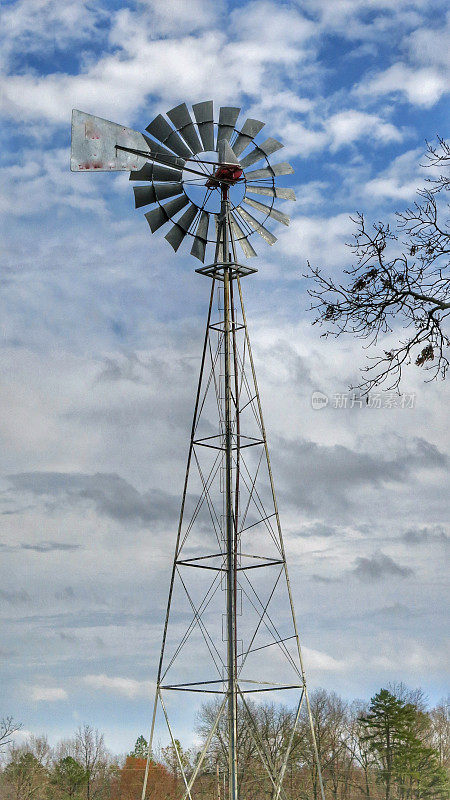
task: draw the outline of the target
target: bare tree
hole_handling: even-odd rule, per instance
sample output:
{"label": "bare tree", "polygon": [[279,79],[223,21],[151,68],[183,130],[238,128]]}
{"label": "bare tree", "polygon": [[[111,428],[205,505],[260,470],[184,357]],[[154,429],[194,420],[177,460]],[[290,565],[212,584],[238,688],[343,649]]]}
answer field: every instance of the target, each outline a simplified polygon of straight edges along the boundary
{"label": "bare tree", "polygon": [[409,687],[403,682],[392,681],[387,683],[387,688],[397,699],[414,706],[418,712],[425,713],[428,703],[428,698],[425,693],[420,687],[412,688]]}
{"label": "bare tree", "polygon": [[19,731],[22,727],[22,723],[15,722],[12,716],[3,717],[0,721],[0,750],[12,744],[14,734]]}
{"label": "bare tree", "polygon": [[363,368],[363,379],[357,387],[368,393],[375,385],[387,384],[388,389],[398,389],[404,366],[412,361],[429,372],[429,380],[445,377],[449,366],[448,353],[448,318],[450,311],[450,278],[449,269],[450,235],[449,218],[443,218],[444,209],[449,210],[442,197],[449,189],[450,145],[439,137],[437,147],[427,143],[426,166],[445,171],[437,177],[428,178],[426,188],[418,191],[418,199],[412,206],[397,214],[397,232],[392,231],[390,224],[382,221],[368,226],[362,212],[352,219],[357,228],[350,245],[357,264],[344,272],[348,279],[340,283],[324,275],[321,269],[308,264],[309,272],[305,277],[312,279],[314,286],[307,291],[312,299],[311,308],[317,314],[314,323],[325,327],[324,337],[349,333],[366,340],[369,346],[377,344],[383,336],[392,334],[397,325],[402,324],[406,336],[372,359],[371,364]]}
{"label": "bare tree", "polygon": [[328,696],[328,711],[327,715],[328,731],[328,749],[327,768],[332,796],[336,800],[339,795],[347,797],[350,778],[351,762],[348,750],[349,726],[349,715],[348,704],[332,691]]}
{"label": "bare tree", "polygon": [[429,715],[431,720],[431,743],[438,754],[440,766],[446,769],[450,767],[450,697],[439,702],[431,711]]}
{"label": "bare tree", "polygon": [[77,759],[82,765],[86,774],[86,800],[90,800],[94,796],[93,792],[93,788],[96,779],[102,771],[107,760],[107,755],[104,743],[104,737],[97,729],[93,729],[90,725],[85,724],[77,730],[75,738]]}
{"label": "bare tree", "polygon": [[[347,745],[348,732],[347,717],[348,712],[346,703],[333,692],[328,692],[324,689],[315,689],[310,696],[310,703],[317,747],[323,782],[326,794],[330,791],[333,798],[337,798],[341,791],[344,773],[348,772],[350,758]],[[304,706],[301,722],[300,734],[296,750],[299,766],[303,764],[309,774],[309,780],[311,788],[307,793],[308,797],[312,796],[316,800],[320,795],[320,785],[316,759],[310,732],[308,715]]]}
{"label": "bare tree", "polygon": [[46,735],[35,736],[32,733],[28,738],[25,745],[27,752],[32,753],[39,763],[46,769],[50,766],[52,758],[52,751]]}
{"label": "bare tree", "polygon": [[[245,784],[246,795],[251,798],[253,789],[257,792],[262,771],[258,762],[258,752],[255,743],[250,721],[240,702],[238,708],[238,742],[240,754],[238,773],[238,787],[241,792]],[[228,726],[226,713],[222,715],[211,742],[204,766],[205,771],[215,775],[217,769],[221,775],[228,773]],[[205,741],[214,723],[220,705],[218,701],[204,704],[199,712],[197,730],[202,740]],[[256,718],[257,712],[252,703],[248,703],[254,724],[258,725]]]}
{"label": "bare tree", "polygon": [[374,758],[370,748],[363,738],[363,728],[361,724],[361,717],[367,713],[368,708],[368,704],[357,700],[352,703],[350,711],[347,746],[352,763],[357,767],[353,772],[352,779],[352,783],[360,794],[368,800],[371,800],[371,780],[374,763]]}

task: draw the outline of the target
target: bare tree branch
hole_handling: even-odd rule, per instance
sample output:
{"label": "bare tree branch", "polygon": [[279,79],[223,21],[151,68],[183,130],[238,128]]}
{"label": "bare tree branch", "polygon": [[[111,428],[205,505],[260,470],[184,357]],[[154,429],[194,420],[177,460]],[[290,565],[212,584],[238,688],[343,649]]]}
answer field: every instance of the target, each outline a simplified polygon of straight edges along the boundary
{"label": "bare tree branch", "polygon": [[[427,180],[427,187],[418,191],[418,199],[412,206],[397,214],[397,232],[393,232],[389,224],[380,221],[368,228],[363,214],[359,213],[352,220],[357,227],[350,246],[357,264],[344,272],[348,279],[339,283],[323,274],[321,269],[308,264],[309,272],[304,276],[314,282],[308,293],[312,299],[311,308],[317,315],[313,323],[325,326],[324,337],[350,333],[367,341],[367,348],[378,344],[382,338],[392,333],[400,322],[407,334],[393,347],[370,359],[372,363],[362,369],[363,379],[357,388],[367,393],[374,387],[387,383],[386,389],[398,389],[402,376],[403,367],[413,361],[429,373],[428,380],[445,379],[449,365],[448,352],[450,341],[447,331],[450,308],[450,276],[449,271],[450,227],[448,218],[441,220],[445,205],[439,193],[450,190],[450,178],[445,174]],[[450,169],[450,146],[439,137],[437,147],[427,143],[426,167]]]}
{"label": "bare tree branch", "polygon": [[13,737],[14,733],[18,732],[22,727],[22,723],[15,722],[12,716],[8,716],[0,719],[0,749],[9,746],[13,741]]}

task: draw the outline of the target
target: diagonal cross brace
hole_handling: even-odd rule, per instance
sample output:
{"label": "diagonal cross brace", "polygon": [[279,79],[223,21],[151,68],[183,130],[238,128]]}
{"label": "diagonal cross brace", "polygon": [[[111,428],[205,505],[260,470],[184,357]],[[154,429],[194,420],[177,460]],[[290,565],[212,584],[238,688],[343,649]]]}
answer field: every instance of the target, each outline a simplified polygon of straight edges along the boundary
{"label": "diagonal cross brace", "polygon": [[[262,762],[267,772],[275,792],[277,788],[277,782],[275,776],[275,767],[269,752],[267,752],[247,703],[243,693],[238,685],[238,691],[246,711],[251,724],[251,732],[256,746]],[[284,800],[288,800],[285,791],[280,787]]]}
{"label": "diagonal cross brace", "polygon": [[283,780],[288,761],[292,748],[294,736],[296,731],[303,701],[305,693],[305,689],[303,687],[300,697],[292,730],[281,768],[280,770],[272,800],[278,800],[280,793]]}
{"label": "diagonal cross brace", "polygon": [[216,716],[214,723],[208,735],[207,739],[198,759],[196,766],[184,793],[182,800],[186,800],[187,796],[191,799],[190,791],[195,781],[208,749],[216,730],[228,698],[226,693]]}

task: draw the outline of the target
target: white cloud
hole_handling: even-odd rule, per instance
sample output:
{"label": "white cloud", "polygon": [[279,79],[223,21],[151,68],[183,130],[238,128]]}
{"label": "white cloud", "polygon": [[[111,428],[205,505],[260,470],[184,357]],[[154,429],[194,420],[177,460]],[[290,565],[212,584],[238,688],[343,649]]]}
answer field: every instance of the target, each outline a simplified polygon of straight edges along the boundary
{"label": "white cloud", "polygon": [[365,195],[370,198],[386,198],[404,200],[411,202],[414,197],[417,190],[423,182],[423,174],[420,173],[419,164],[420,157],[422,154],[422,149],[415,149],[406,152],[394,159],[387,169],[379,174],[377,177],[365,183],[363,189]]}
{"label": "white cloud", "polygon": [[113,17],[109,43],[116,48],[114,53],[106,53],[97,61],[89,64],[77,76],[58,72],[42,76],[14,74],[1,80],[3,113],[17,119],[46,119],[53,123],[68,123],[71,108],[76,107],[128,123],[130,116],[145,105],[149,94],[164,98],[163,111],[182,98],[192,102],[213,96],[223,102],[238,101],[243,94],[263,97],[282,88],[279,78],[273,72],[273,67],[294,69],[310,55],[304,44],[314,32],[315,26],[294,9],[280,8],[275,2],[257,1],[231,13],[229,33],[221,27],[212,27],[198,35],[188,35],[181,25],[178,38],[156,38],[149,33],[151,29],[139,13],[124,8]]}
{"label": "white cloud", "polygon": [[403,134],[392,124],[384,121],[377,115],[362,112],[352,109],[335,114],[328,118],[325,125],[331,136],[331,149],[335,150],[342,146],[344,146],[364,137],[370,142],[376,140],[383,143],[394,142],[400,142],[403,138]]}
{"label": "white cloud", "polygon": [[344,670],[348,668],[349,664],[343,660],[339,660],[323,652],[313,649],[304,646],[302,649],[304,657],[306,671],[312,670],[323,671],[330,671],[334,672]]}
{"label": "white cloud", "polygon": [[409,66],[401,62],[397,62],[386,70],[375,75],[366,81],[362,81],[356,91],[359,96],[376,96],[400,93],[412,104],[428,108],[434,105],[449,89],[448,79],[442,74],[433,68],[417,68]]}
{"label": "white cloud", "polygon": [[88,180],[80,180],[69,171],[69,161],[68,150],[63,148],[51,149],[45,150],[22,150],[21,165],[14,165],[0,168],[0,209],[2,213],[18,217],[57,207],[60,211],[63,205],[98,214],[107,214],[106,203],[101,195],[99,182],[87,175],[82,177]]}
{"label": "white cloud", "polygon": [[68,694],[65,689],[56,687],[34,686],[31,691],[31,697],[34,702],[54,702],[68,699]]}
{"label": "white cloud", "polygon": [[104,674],[91,674],[84,677],[82,680],[85,685],[91,689],[124,696],[130,699],[141,697],[151,697],[154,692],[155,686],[153,682],[148,680],[140,681],[134,679],[119,677],[111,677]]}
{"label": "white cloud", "polygon": [[339,214],[328,218],[320,216],[296,216],[292,218],[289,228],[278,232],[279,238],[278,250],[287,255],[296,258],[296,270],[299,278],[306,267],[306,261],[310,260],[315,264],[326,264],[328,267],[343,263],[348,257],[348,248],[344,245],[349,238],[353,227],[348,214]]}
{"label": "white cloud", "polygon": [[416,641],[405,641],[400,649],[391,638],[391,641],[387,643],[384,648],[384,652],[374,653],[371,658],[367,661],[366,666],[374,670],[381,669],[385,670],[391,675],[396,671],[402,671],[407,670],[412,674],[430,670],[431,667],[435,670],[445,670],[448,664],[448,653],[446,647],[439,649],[435,647],[425,647],[420,643]]}
{"label": "white cloud", "polygon": [[232,27],[236,26],[240,41],[257,45],[258,49],[265,59],[274,62],[281,62],[291,58],[295,62],[301,53],[299,48],[307,42],[316,32],[316,25],[292,7],[283,6],[269,0],[254,0],[243,7],[233,12],[231,16]]}
{"label": "white cloud", "polygon": [[308,128],[299,120],[293,120],[291,116],[286,116],[285,120],[277,118],[277,127],[282,133],[283,143],[285,147],[283,153],[288,157],[299,155],[304,158],[315,152],[322,150],[327,144],[329,140],[328,134],[324,130]]}
{"label": "white cloud", "polygon": [[149,13],[145,16],[147,23],[152,26],[152,30],[157,31],[159,35],[164,34],[178,34],[181,30],[185,33],[211,27],[225,11],[224,0],[215,0],[214,4],[207,0],[192,0],[188,3],[184,0],[138,0],[139,7]]}
{"label": "white cloud", "polygon": [[56,48],[62,50],[68,48],[73,43],[83,41],[85,47],[87,42],[100,34],[97,23],[106,18],[106,11],[102,10],[99,4],[93,4],[86,0],[18,0],[17,2],[3,5],[1,12],[0,34],[1,46],[1,61],[8,67],[8,62],[13,64],[16,57],[24,52],[40,56],[52,54]]}
{"label": "white cloud", "polygon": [[309,11],[318,21],[322,30],[326,32],[338,33],[346,38],[351,40],[372,41],[377,42],[381,37],[386,38],[393,35],[400,29],[405,31],[421,23],[423,11],[427,8],[427,0],[391,0],[365,0],[339,0],[339,2],[330,2],[330,0],[297,0],[298,4]]}
{"label": "white cloud", "polygon": [[412,32],[407,40],[407,45],[411,58],[417,63],[426,66],[440,68],[447,71],[450,67],[450,49],[449,45],[450,27],[450,12],[447,16],[446,25],[438,28],[422,27],[418,28]]}
{"label": "white cloud", "polygon": [[296,201],[295,210],[303,209],[307,210],[308,208],[320,206],[324,201],[325,192],[330,185],[323,181],[311,181],[306,183],[298,184],[294,189],[296,193]]}

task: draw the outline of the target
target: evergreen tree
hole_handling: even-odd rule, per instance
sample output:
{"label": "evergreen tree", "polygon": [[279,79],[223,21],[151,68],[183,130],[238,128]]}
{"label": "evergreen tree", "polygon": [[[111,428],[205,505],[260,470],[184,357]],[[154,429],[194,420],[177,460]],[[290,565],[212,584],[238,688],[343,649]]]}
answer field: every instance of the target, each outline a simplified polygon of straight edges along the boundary
{"label": "evergreen tree", "polygon": [[177,780],[180,775],[179,761],[180,761],[184,771],[189,767],[190,761],[190,755],[188,750],[184,750],[179,740],[174,738],[174,743],[162,749],[162,753],[163,759],[169,770],[176,780]]}
{"label": "evergreen tree", "polygon": [[367,745],[373,754],[378,765],[378,780],[384,785],[385,800],[389,800],[395,791],[400,800],[423,800],[430,798],[438,800],[447,796],[446,775],[440,766],[437,752],[426,744],[426,727],[428,723],[426,715],[413,704],[395,696],[385,688],[371,699],[369,710],[359,718],[363,731],[361,738],[362,742]]}
{"label": "evergreen tree", "polygon": [[47,780],[47,772],[38,759],[30,752],[17,750],[12,752],[11,758],[4,770],[4,775],[13,792],[12,797],[16,800],[36,800],[43,793]]}
{"label": "evergreen tree", "polygon": [[130,754],[131,757],[138,758],[142,758],[146,759],[148,754],[148,744],[146,740],[143,735],[140,735],[136,741],[134,749]]}
{"label": "evergreen tree", "polygon": [[81,789],[87,783],[87,776],[85,770],[72,756],[68,756],[59,760],[55,766],[52,778],[52,784],[64,792],[64,797],[74,798]]}
{"label": "evergreen tree", "polygon": [[384,783],[385,791],[385,800],[390,800],[395,765],[405,745],[405,741],[407,737],[415,718],[414,710],[411,706],[398,699],[386,689],[382,689],[379,693],[372,698],[368,712],[361,717],[359,721],[363,727],[362,742],[366,743],[377,758],[380,782]]}

